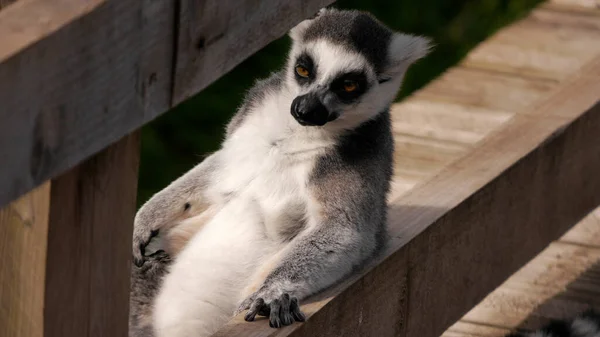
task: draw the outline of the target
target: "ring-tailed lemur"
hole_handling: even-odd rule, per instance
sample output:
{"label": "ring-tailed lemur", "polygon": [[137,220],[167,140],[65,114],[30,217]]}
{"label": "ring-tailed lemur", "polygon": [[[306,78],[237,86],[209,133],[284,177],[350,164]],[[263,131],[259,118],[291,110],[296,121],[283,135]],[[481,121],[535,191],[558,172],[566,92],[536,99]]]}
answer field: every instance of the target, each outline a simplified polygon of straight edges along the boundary
{"label": "ring-tailed lemur", "polygon": [[[339,281],[378,252],[384,244],[386,235],[386,198],[392,173],[393,145],[389,108],[397,94],[407,68],[428,52],[429,44],[425,38],[393,32],[370,15],[362,12],[325,9],[312,19],[303,21],[289,32],[293,42],[286,67],[265,80],[257,82],[228,126],[222,148],[150,199],[136,214],[134,230],[134,260],[137,266],[143,264],[145,246],[158,231],[167,238],[167,252],[175,257],[156,296],[152,317],[146,317],[156,285],[146,286],[164,272],[159,269],[134,270],[132,307],[134,330],[153,324],[156,336],[205,336],[214,332],[234,314],[248,309],[245,319],[251,322],[257,314],[269,316],[270,326],[278,327],[305,320],[297,302]],[[160,264],[162,257],[149,259]]]}
{"label": "ring-tailed lemur", "polygon": [[527,333],[514,333],[505,337],[600,337],[600,314],[592,310],[588,310],[572,320],[568,320],[554,321],[543,328],[533,332]]}

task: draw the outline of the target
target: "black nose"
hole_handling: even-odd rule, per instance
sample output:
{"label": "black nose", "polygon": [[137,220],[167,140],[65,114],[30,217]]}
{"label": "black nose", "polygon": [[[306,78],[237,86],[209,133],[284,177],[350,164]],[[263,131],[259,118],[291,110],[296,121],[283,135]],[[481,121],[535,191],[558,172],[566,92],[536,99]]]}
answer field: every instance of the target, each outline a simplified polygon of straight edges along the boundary
{"label": "black nose", "polygon": [[291,107],[291,114],[298,122],[300,124],[304,126],[321,126],[330,121],[329,112],[316,95],[310,93],[305,95],[296,97],[293,101]]}

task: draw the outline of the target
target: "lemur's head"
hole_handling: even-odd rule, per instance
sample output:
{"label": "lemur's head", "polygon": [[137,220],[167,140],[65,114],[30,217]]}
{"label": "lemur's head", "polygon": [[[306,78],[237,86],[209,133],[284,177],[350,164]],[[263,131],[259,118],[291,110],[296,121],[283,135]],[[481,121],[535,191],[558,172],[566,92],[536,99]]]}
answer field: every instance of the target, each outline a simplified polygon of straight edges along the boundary
{"label": "lemur's head", "polygon": [[429,40],[425,38],[394,32],[385,26],[369,14],[364,12],[329,9],[323,9],[312,19],[303,21],[289,32],[294,44],[288,59],[286,80],[296,95],[291,106],[291,114],[302,125],[312,126],[335,125],[342,128],[352,128],[373,117],[386,109],[396,96],[405,73],[409,65],[427,54],[429,47]]}

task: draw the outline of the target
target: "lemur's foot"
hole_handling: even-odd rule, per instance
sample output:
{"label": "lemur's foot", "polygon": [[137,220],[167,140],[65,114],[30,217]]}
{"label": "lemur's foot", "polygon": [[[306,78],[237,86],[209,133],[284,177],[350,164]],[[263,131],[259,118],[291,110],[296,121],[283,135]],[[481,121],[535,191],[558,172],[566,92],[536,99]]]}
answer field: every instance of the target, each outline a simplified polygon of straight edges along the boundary
{"label": "lemur's foot", "polygon": [[292,324],[294,321],[301,322],[305,321],[305,315],[301,312],[297,298],[293,297],[286,293],[282,294],[282,295],[267,302],[262,297],[258,297],[259,294],[255,294],[243,302],[238,311],[249,309],[244,318],[248,322],[253,321],[257,315],[269,317],[269,323],[270,327],[277,328]]}
{"label": "lemur's foot", "polygon": [[151,230],[148,228],[134,228],[133,241],[133,262],[137,267],[141,267],[144,263],[146,258],[144,254],[145,254],[145,249],[148,245],[153,237],[155,237],[160,232],[157,230]]}

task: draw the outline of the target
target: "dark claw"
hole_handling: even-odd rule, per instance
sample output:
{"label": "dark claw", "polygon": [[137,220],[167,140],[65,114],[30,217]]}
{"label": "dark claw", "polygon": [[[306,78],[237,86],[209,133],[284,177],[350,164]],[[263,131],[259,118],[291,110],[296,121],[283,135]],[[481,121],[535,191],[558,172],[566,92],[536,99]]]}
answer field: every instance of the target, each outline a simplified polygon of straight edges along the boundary
{"label": "dark claw", "polygon": [[[283,326],[291,325],[294,321],[301,322],[305,322],[305,315],[300,310],[298,299],[294,297],[290,297],[289,294],[285,293],[267,305],[263,298],[257,298],[248,305],[249,308],[247,313],[245,314],[244,319],[249,322],[254,321],[257,315],[269,317],[269,326],[273,328],[279,328]],[[242,304],[241,308],[245,306]]]}
{"label": "dark claw", "polygon": [[299,303],[297,299],[298,298],[292,297],[290,303],[290,312],[295,321],[300,322],[304,322],[306,318],[304,314],[300,311]]}
{"label": "dark claw", "polygon": [[138,251],[134,253],[133,260],[134,264],[138,267],[142,267],[144,265],[145,261],[145,247],[149,244],[152,239],[153,238],[159,234],[159,230],[152,230],[149,237],[144,241],[139,243],[138,246]]}
{"label": "dark claw", "polygon": [[249,309],[244,318],[244,320],[249,322],[254,320],[256,316],[265,305],[263,298],[259,298],[254,301],[251,304]]}
{"label": "dark claw", "polygon": [[286,293],[281,296],[281,306],[280,315],[281,323],[285,326],[292,324],[294,320],[293,319],[292,315],[290,313],[290,298],[289,294]]}
{"label": "dark claw", "polygon": [[271,310],[269,318],[269,326],[273,328],[280,328],[282,325],[281,318],[280,320],[281,303],[279,299],[276,299],[271,302],[270,307],[271,305]]}

